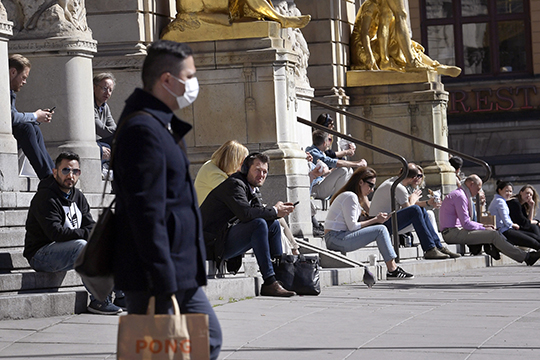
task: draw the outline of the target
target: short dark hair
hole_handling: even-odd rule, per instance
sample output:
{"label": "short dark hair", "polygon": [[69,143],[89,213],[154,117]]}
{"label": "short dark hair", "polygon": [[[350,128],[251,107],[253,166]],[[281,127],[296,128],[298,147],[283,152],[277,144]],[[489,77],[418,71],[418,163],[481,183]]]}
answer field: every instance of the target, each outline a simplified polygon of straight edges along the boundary
{"label": "short dark hair", "polygon": [[241,171],[245,176],[248,173],[256,158],[257,159],[263,163],[268,164],[270,160],[267,154],[256,152],[250,154],[245,158],[241,167]]}
{"label": "short dark hair", "polygon": [[316,121],[316,123],[326,127],[329,127],[330,124],[333,123],[333,119],[332,118],[329,114],[325,113],[319,115]]}
{"label": "short dark hair", "polygon": [[312,137],[313,145],[318,146],[320,146],[324,144],[328,137],[329,136],[328,133],[321,130],[315,130],[314,132],[313,130]]}
{"label": "short dark hair", "polygon": [[511,186],[513,189],[513,184],[511,182],[507,181],[497,180],[496,187],[496,192],[499,193],[499,191],[503,189],[508,186]]}
{"label": "short dark hair", "polygon": [[193,54],[192,50],[187,44],[166,40],[158,40],[151,44],[147,50],[147,55],[144,61],[142,71],[142,76],[143,86],[145,90],[150,91],[156,82],[163,73],[168,72],[176,76],[182,70],[184,60]]}
{"label": "short dark hair", "polygon": [[25,68],[31,68],[31,64],[29,60],[27,58],[20,54],[13,54],[11,56],[10,54],[8,61],[9,65],[9,69],[14,68],[17,70],[17,73],[21,73]]}
{"label": "short dark hair", "polygon": [[57,168],[64,159],[71,160],[69,161],[75,160],[80,163],[80,159],[79,155],[73,152],[65,151],[67,152],[61,152],[57,157],[55,161],[55,168]]}
{"label": "short dark hair", "polygon": [[454,156],[449,159],[449,162],[451,165],[455,170],[459,170],[463,165],[463,161],[461,157],[457,156]]}

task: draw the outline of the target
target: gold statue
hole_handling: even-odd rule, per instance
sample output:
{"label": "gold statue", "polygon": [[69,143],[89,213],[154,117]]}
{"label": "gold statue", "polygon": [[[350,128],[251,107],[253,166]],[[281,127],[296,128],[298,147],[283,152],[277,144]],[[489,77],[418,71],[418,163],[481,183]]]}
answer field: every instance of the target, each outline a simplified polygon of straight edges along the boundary
{"label": "gold statue", "polygon": [[361,6],[357,14],[350,42],[351,50],[351,70],[388,70],[406,72],[412,72],[430,70],[436,70],[440,75],[458,76],[461,72],[460,67],[443,65],[425,55],[423,46],[409,38],[410,31],[408,26],[404,0],[366,0]]}
{"label": "gold statue", "polygon": [[271,20],[280,23],[283,28],[303,28],[308,24],[311,18],[309,15],[295,16],[285,16],[276,11],[270,0],[176,0],[177,12],[176,19],[168,26],[182,31],[186,29],[197,29],[202,21],[211,24],[230,25],[234,22],[240,22],[258,20]]}

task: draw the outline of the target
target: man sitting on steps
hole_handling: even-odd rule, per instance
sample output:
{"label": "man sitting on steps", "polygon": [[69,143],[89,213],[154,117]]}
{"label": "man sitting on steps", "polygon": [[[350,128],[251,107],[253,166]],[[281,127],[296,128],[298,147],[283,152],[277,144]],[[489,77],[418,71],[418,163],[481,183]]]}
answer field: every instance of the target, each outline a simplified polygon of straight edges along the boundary
{"label": "man sitting on steps", "polygon": [[[90,207],[84,195],[75,187],[81,173],[78,154],[70,152],[63,152],[57,157],[52,175],[39,182],[38,189],[31,202],[26,223],[25,245],[23,254],[33,269],[39,272],[59,272],[71,270],[78,256],[85,244],[95,223],[90,213]],[[119,313],[123,310],[111,302],[109,298],[105,302],[100,302],[90,295],[91,301],[88,307],[89,312],[106,315]],[[124,294],[120,291],[116,291],[115,303],[120,302]]]}

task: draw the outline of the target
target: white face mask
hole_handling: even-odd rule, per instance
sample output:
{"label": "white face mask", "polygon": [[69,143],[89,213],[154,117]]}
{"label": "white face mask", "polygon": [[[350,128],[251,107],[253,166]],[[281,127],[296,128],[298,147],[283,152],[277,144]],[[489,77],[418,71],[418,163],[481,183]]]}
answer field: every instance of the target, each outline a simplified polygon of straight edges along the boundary
{"label": "white face mask", "polygon": [[184,108],[192,104],[196,99],[198,95],[199,90],[199,86],[197,78],[193,77],[184,81],[176,77],[171,74],[172,77],[180,82],[185,85],[185,91],[183,95],[179,96],[173,92],[163,84],[162,85],[171,95],[175,97],[178,105],[180,109]]}

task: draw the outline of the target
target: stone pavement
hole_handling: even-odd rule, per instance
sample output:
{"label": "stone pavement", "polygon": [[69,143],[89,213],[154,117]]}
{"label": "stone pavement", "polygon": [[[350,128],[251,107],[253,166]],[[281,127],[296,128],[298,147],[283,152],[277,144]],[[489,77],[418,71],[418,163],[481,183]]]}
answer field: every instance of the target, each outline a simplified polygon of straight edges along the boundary
{"label": "stone pavement", "polygon": [[[540,266],[511,265],[470,270],[434,276],[420,276],[410,281],[388,281],[377,283],[371,290],[360,284],[343,285],[325,288],[319,297],[298,296],[288,299],[260,297],[216,305],[215,309],[223,327],[224,343],[220,359],[372,359],[489,360],[540,359]],[[39,319],[0,321],[0,359],[115,359],[117,317],[83,314],[78,315]]]}

